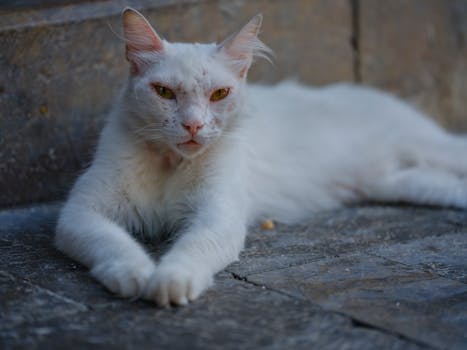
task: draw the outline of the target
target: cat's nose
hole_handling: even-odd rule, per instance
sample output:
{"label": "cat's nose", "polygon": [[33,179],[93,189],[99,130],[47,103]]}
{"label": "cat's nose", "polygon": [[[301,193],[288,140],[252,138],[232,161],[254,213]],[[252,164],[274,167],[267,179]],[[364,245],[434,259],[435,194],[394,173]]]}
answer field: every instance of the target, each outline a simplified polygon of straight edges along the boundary
{"label": "cat's nose", "polygon": [[204,125],[205,124],[200,121],[195,120],[193,121],[186,121],[182,123],[182,125],[186,130],[190,132],[190,134],[194,137]]}

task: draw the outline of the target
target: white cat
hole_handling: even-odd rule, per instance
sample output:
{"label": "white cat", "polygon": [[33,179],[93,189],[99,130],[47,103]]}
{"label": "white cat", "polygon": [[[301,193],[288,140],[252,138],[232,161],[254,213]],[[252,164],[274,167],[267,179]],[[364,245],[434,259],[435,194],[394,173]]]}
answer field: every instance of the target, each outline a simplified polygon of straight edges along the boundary
{"label": "white cat", "polygon": [[[127,58],[131,64],[131,75],[104,128],[92,166],[77,181],[61,213],[56,230],[56,247],[90,268],[93,276],[113,292],[129,297],[142,297],[162,305],[175,304],[181,305],[195,299],[212,284],[214,274],[236,259],[243,246],[248,225],[261,218],[272,218],[287,223],[293,223],[308,217],[314,212],[364,200],[403,201],[414,203],[467,207],[467,141],[461,137],[450,135],[424,116],[396,98],[372,89],[346,84],[338,84],[323,88],[311,88],[289,82],[270,87],[246,85],[247,72],[254,56],[268,56],[269,50],[257,39],[262,17],[257,15],[237,33],[218,45],[170,43],[160,38],[140,13],[127,8],[123,13]],[[170,249],[156,264],[130,233],[147,235],[156,238],[169,232],[177,238]]]}

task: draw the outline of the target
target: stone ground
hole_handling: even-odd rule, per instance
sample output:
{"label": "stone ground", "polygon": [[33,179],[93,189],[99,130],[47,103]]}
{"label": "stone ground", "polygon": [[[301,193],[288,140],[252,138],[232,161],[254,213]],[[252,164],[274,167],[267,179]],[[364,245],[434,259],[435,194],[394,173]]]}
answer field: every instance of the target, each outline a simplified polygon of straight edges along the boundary
{"label": "stone ground", "polygon": [[0,212],[0,349],[75,349],[79,348],[174,349],[467,349],[467,212],[445,209],[390,206],[363,206],[322,213],[302,225],[294,226],[277,225],[276,230],[253,229],[240,260],[218,274],[215,286],[196,302],[186,307],[162,309],[146,302],[120,299],[108,293],[88,275],[85,269],[55,250],[52,245],[53,227],[59,204],[51,204]]}

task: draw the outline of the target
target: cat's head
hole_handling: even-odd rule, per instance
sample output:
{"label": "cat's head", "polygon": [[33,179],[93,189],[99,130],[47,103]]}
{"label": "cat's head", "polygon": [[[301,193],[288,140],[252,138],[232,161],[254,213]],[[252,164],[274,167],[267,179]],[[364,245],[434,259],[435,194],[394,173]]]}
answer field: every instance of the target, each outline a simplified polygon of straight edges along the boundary
{"label": "cat's head", "polygon": [[126,43],[126,56],[131,65],[130,88],[128,92],[128,107],[132,120],[132,132],[145,141],[163,143],[183,156],[189,158],[196,156],[228,130],[243,104],[244,86],[248,70],[255,56],[267,57],[270,51],[257,37],[261,24],[262,18],[259,14],[249,21],[242,29],[219,44],[202,44],[170,43],[161,39],[145,18],[135,10],[127,8],[123,13],[124,36]]}

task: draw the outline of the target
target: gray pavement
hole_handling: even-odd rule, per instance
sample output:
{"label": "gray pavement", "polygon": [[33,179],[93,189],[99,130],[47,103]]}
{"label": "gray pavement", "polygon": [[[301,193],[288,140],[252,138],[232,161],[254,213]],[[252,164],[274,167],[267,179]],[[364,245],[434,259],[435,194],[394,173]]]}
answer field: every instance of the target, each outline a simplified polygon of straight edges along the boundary
{"label": "gray pavement", "polygon": [[[320,213],[301,225],[292,226],[278,225],[271,231],[252,228],[240,260],[217,275],[215,286],[196,302],[186,307],[162,309],[146,302],[121,299],[111,295],[89,276],[86,269],[55,250],[52,245],[53,227],[60,204],[50,204],[0,212],[0,349],[79,349],[83,348],[150,349],[467,349],[467,212],[435,208],[416,208],[408,206],[364,206]],[[152,250],[157,257],[159,248]]]}

